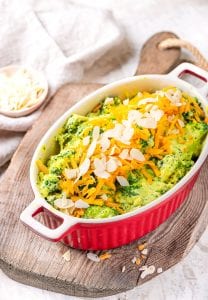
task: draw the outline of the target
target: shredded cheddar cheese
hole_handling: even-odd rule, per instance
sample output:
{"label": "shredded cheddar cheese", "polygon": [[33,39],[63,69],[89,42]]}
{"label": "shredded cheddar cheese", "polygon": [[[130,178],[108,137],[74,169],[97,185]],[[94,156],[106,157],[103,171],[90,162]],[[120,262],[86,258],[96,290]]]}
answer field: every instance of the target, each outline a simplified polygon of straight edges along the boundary
{"label": "shredded cheddar cheese", "polygon": [[43,172],[44,174],[48,174],[48,169],[43,163],[40,159],[36,161],[37,166],[40,172]]}

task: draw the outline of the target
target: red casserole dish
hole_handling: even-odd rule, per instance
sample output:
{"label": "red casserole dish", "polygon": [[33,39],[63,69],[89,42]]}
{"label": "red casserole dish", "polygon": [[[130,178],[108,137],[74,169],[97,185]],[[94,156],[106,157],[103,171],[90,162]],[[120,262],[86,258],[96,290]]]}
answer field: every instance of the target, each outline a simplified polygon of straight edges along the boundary
{"label": "red casserole dish", "polygon": [[[175,86],[193,96],[198,98],[204,109],[206,106],[206,101],[205,97],[207,89],[208,73],[197,67],[191,64],[184,63],[167,75],[147,75],[137,76],[118,81],[108,85],[87,96],[70,109],[60,118],[55,123],[44,136],[40,142],[33,156],[30,169],[30,180],[36,198],[29,205],[22,213],[20,217],[21,221],[36,233],[45,238],[54,242],[61,241],[72,247],[87,250],[100,250],[113,248],[121,246],[133,241],[141,237],[155,229],[172,215],[181,204],[185,201],[195,182],[208,153],[208,140],[207,138],[200,155],[196,162],[189,172],[170,190],[158,198],[147,205],[136,209],[133,211],[115,217],[103,219],[82,219],[67,215],[55,209],[41,196],[36,183],[38,172],[36,161],[40,159],[46,160],[51,154],[55,153],[55,146],[54,137],[65,122],[68,117],[73,113],[84,115],[90,111],[104,98],[110,95],[117,95],[122,97],[122,94],[127,91],[133,95],[140,91],[148,91],[159,90],[170,85]],[[189,73],[199,78],[205,82],[204,86],[199,90],[190,84],[178,78],[184,73]],[[34,217],[40,213],[43,213],[44,224],[41,223]],[[43,145],[46,149],[43,152]]]}

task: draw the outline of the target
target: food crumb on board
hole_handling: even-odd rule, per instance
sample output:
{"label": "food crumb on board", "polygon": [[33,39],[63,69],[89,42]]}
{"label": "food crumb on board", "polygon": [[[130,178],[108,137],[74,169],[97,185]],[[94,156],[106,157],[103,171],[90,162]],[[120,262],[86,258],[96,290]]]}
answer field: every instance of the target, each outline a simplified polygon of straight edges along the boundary
{"label": "food crumb on board", "polygon": [[99,256],[100,260],[104,260],[108,259],[113,255],[107,252],[105,253],[104,253]]}
{"label": "food crumb on board", "polygon": [[97,254],[90,252],[87,253],[87,258],[92,261],[97,262],[99,262],[103,260],[109,259],[109,258],[113,255],[107,252],[104,253],[98,256]]}
{"label": "food crumb on board", "polygon": [[143,255],[147,255],[148,253],[148,249],[146,248],[141,251],[141,252]]}
{"label": "food crumb on board", "polygon": [[67,262],[71,260],[71,254],[70,250],[68,250],[61,256],[63,257],[66,262],[67,260]]}
{"label": "food crumb on board", "polygon": [[157,267],[157,272],[158,274],[163,272],[163,270],[160,266],[158,269]]}
{"label": "food crumb on board", "polygon": [[135,264],[137,259],[135,258],[137,257],[132,257],[134,258],[130,261],[134,264]]}
{"label": "food crumb on board", "polygon": [[154,273],[156,269],[154,265],[149,266],[149,267],[145,265],[143,266],[138,270],[142,271],[141,276],[142,280],[143,279],[148,275],[150,275]]}
{"label": "food crumb on board", "polygon": [[123,265],[121,272],[124,273],[126,269],[125,265],[124,267]]}
{"label": "food crumb on board", "polygon": [[141,274],[141,278],[143,279],[148,275],[150,275],[145,271],[144,270]]}
{"label": "food crumb on board", "polygon": [[140,265],[141,264],[141,260],[142,259],[138,258],[136,260],[136,265]]}
{"label": "food crumb on board", "polygon": [[146,271],[148,267],[145,265],[144,265],[138,269],[140,270],[138,271]]}
{"label": "food crumb on board", "polygon": [[153,274],[154,273],[156,269],[154,265],[152,265],[148,267],[148,270],[149,274]]}
{"label": "food crumb on board", "polygon": [[88,253],[87,254],[87,258],[92,261],[95,262],[100,262],[100,259],[97,254],[90,252]]}
{"label": "food crumb on board", "polygon": [[140,252],[140,259],[146,259],[147,256],[149,251],[148,252],[147,246],[147,242],[144,242],[140,244],[137,246],[137,248]]}
{"label": "food crumb on board", "polygon": [[143,243],[139,245],[138,246],[138,250],[141,251],[142,251],[146,248],[147,244],[145,241],[144,243]]}

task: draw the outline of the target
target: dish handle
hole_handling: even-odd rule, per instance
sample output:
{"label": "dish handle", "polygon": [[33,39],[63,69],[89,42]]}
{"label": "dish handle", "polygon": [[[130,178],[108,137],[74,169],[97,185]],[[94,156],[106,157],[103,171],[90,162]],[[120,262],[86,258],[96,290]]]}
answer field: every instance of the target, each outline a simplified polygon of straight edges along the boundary
{"label": "dish handle", "polygon": [[[55,242],[60,240],[61,239],[67,234],[70,232],[74,231],[76,224],[78,224],[76,218],[69,218],[69,216],[63,214],[52,207],[44,201],[41,199],[34,199],[25,209],[21,214],[20,216],[20,220],[33,231],[37,234],[47,239]],[[57,220],[59,225],[55,228],[54,229],[50,228],[43,224],[38,221],[35,217],[36,216],[42,212],[44,212],[51,216],[54,220]]]}
{"label": "dish handle", "polygon": [[208,91],[208,72],[207,72],[199,67],[196,66],[190,63],[183,63],[179,65],[169,73],[169,75],[180,78],[184,73],[189,74],[196,77],[205,82],[205,84],[201,87],[197,87],[197,88],[201,94],[205,97],[207,97]]}

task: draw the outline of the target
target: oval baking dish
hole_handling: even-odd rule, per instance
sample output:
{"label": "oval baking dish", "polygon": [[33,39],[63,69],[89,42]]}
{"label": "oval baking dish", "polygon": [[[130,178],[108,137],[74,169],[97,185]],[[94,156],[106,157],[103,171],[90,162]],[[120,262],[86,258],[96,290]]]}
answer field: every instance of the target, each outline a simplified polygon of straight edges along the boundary
{"label": "oval baking dish", "polygon": [[[206,106],[206,99],[203,95],[207,89],[208,74],[204,71],[197,67],[188,63],[184,63],[167,75],[147,75],[137,76],[118,81],[108,85],[96,91],[83,99],[70,109],[60,118],[55,123],[44,136],[37,147],[32,159],[30,170],[30,180],[35,196],[34,201],[21,213],[20,220],[32,230],[43,237],[54,242],[61,241],[72,247],[82,249],[100,250],[113,248],[121,246],[141,237],[153,230],[165,221],[169,216],[173,214],[186,198],[191,190],[195,182],[208,153],[208,139],[207,137],[202,150],[196,162],[189,172],[170,190],[150,203],[144,206],[127,213],[109,218],[101,219],[86,219],[69,216],[57,210],[48,203],[40,194],[37,184],[38,169],[35,161],[40,159],[45,161],[48,157],[56,152],[55,145],[55,137],[69,116],[74,113],[84,115],[91,111],[101,100],[109,96],[118,96],[122,98],[127,91],[131,97],[139,91],[151,91],[159,90],[167,86],[175,86],[193,97],[197,97],[204,110]],[[182,73],[189,73],[207,82],[200,91],[195,87],[179,78]],[[40,213],[43,213],[44,224],[41,223],[34,217]]]}

